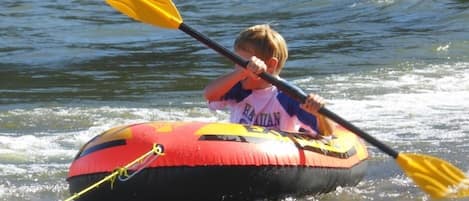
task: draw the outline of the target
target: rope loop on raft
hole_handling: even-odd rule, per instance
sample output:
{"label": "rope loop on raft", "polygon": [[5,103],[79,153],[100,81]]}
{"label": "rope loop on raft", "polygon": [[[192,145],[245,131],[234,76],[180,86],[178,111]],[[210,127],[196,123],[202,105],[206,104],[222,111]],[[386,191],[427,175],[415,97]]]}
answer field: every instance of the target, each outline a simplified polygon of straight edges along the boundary
{"label": "rope loop on raft", "polygon": [[[158,158],[158,156],[163,155],[163,147],[160,145],[154,144],[152,150],[153,154],[149,154],[141,159],[139,162],[134,164],[128,168],[122,168],[122,172],[120,173],[118,177],[119,181],[125,182],[126,181],[130,179],[134,176],[139,173],[144,169],[150,164]],[[128,170],[132,170],[130,169],[135,169],[135,170],[132,174],[128,175]]]}
{"label": "rope loop on raft", "polygon": [[[111,189],[113,188],[116,178],[123,182],[127,181],[140,172],[159,157],[164,155],[164,149],[163,145],[159,144],[153,144],[152,149],[134,160],[123,167],[119,167],[115,169],[112,173],[99,181],[93,184],[77,193],[75,193],[70,197],[63,201],[70,201],[75,200],[94,189],[98,187],[105,182],[109,181],[111,185]],[[135,170],[132,174],[128,175],[128,170],[135,168]]]}

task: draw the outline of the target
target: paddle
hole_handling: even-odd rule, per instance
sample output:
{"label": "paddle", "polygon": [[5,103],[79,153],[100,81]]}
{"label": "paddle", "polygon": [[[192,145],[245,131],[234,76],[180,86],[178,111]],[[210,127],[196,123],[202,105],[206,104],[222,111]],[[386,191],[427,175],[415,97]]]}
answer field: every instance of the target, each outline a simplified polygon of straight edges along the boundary
{"label": "paddle", "polygon": [[[322,107],[318,112],[333,120],[362,138],[382,151],[395,159],[401,168],[419,187],[433,198],[459,198],[469,196],[469,180],[461,170],[449,163],[441,159],[427,155],[410,153],[400,153],[376,139],[352,124],[326,108]],[[241,66],[246,67],[248,61],[210,39],[201,33],[184,24],[182,19],[177,9],[171,0],[106,0],[106,2],[119,11],[136,20],[149,24],[164,28],[173,29],[178,29],[193,37]],[[302,90],[294,86],[283,80],[280,80],[265,72],[258,75],[263,79],[269,82],[293,98],[301,102],[305,101],[307,96]]]}

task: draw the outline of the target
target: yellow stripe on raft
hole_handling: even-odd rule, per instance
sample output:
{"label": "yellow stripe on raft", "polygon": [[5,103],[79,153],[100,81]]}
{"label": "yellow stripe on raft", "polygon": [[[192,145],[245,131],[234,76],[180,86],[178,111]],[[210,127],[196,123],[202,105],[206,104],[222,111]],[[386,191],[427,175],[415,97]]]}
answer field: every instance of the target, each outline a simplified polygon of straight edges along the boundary
{"label": "yellow stripe on raft", "polygon": [[[274,140],[282,142],[291,142],[291,139],[287,136],[283,135],[277,131],[257,126],[247,126],[238,124],[224,123],[215,123],[202,126],[195,134],[200,136],[205,135],[233,135]],[[343,153],[355,148],[360,159],[366,159],[368,155],[367,154],[366,147],[361,145],[358,141],[357,136],[344,129],[334,129],[334,136],[331,140],[311,139],[307,139],[300,137],[295,137],[296,141],[303,147],[313,147],[339,153]]]}

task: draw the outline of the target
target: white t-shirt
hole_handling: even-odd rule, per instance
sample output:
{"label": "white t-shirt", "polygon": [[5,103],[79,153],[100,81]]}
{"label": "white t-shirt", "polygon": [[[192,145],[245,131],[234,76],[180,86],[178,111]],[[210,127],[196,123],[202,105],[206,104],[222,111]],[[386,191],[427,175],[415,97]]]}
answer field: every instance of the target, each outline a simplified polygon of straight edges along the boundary
{"label": "white t-shirt", "polygon": [[305,132],[313,134],[318,134],[318,126],[316,117],[300,108],[299,102],[291,98],[284,93],[279,91],[275,86],[257,90],[247,90],[243,89],[241,83],[238,83],[223,96],[221,101],[212,101],[208,104],[210,109],[215,110],[219,110],[228,107],[230,110],[230,122],[251,125],[256,125],[283,131],[294,132]]}

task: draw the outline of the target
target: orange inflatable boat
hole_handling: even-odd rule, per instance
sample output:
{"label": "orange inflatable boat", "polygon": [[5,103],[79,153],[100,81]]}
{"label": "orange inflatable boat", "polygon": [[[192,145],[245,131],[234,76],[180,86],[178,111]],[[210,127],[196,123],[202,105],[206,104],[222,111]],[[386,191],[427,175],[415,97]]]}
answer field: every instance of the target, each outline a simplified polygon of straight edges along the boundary
{"label": "orange inflatable boat", "polygon": [[78,200],[140,201],[171,200],[245,200],[263,198],[279,198],[291,195],[309,195],[329,192],[340,186],[352,186],[357,184],[365,174],[368,153],[365,145],[357,136],[340,127],[336,127],[332,139],[312,139],[302,134],[278,132],[261,127],[227,123],[185,122],[148,122],[113,128],[97,136],[84,145],[76,156],[70,167],[67,180],[72,194],[79,192],[109,175],[150,150],[158,143],[161,155],[155,160],[142,159],[134,169],[128,169],[125,173],[133,176],[126,179],[118,178],[99,186],[81,196]]}

